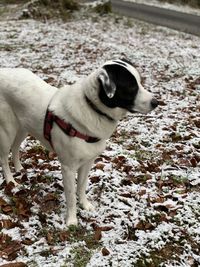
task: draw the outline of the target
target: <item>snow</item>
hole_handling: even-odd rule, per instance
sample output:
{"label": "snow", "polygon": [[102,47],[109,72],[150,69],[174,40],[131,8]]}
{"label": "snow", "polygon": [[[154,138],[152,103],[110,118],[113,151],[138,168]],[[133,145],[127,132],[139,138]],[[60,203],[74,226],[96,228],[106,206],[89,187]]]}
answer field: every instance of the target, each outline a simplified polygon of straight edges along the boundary
{"label": "snow", "polygon": [[[92,255],[86,267],[115,266],[135,266],[139,259],[151,260],[151,254],[176,244],[182,248],[175,258],[164,259],[160,266],[190,266],[190,260],[199,267],[200,261],[198,245],[200,241],[200,196],[199,192],[200,176],[199,146],[200,136],[198,124],[200,107],[199,89],[200,65],[200,41],[198,37],[182,33],[162,27],[154,26],[128,18],[117,17],[113,15],[107,16],[90,15],[78,16],[67,22],[51,20],[44,23],[32,20],[0,21],[0,67],[25,67],[30,69],[53,85],[60,86],[66,83],[70,84],[89,73],[110,58],[127,57],[136,65],[143,78],[143,85],[161,98],[164,104],[148,115],[128,115],[119,123],[115,132],[108,142],[106,149],[94,164],[89,176],[88,196],[97,209],[93,212],[78,211],[79,226],[89,232],[94,233],[94,227],[111,227],[101,232],[102,236],[99,242],[99,247],[91,249]],[[20,227],[15,227],[8,230],[2,230],[14,239],[21,240],[28,238],[34,243],[24,246],[24,250],[19,252],[15,261],[23,261],[29,266],[49,267],[60,266],[74,266],[75,258],[74,249],[84,246],[88,251],[86,241],[78,239],[50,242],[46,233],[55,233],[59,235],[60,231],[65,230],[65,218],[66,210],[59,163],[55,157],[51,162],[41,153],[30,152],[30,148],[38,147],[40,143],[28,137],[21,145],[22,160],[28,177],[18,190],[30,190],[26,198],[32,205],[28,217],[19,219],[17,214],[0,214],[0,220],[9,218],[20,222]],[[4,191],[5,185],[1,185],[0,197],[8,201],[12,199]],[[43,200],[50,193],[57,195],[50,202]],[[102,250],[104,246],[110,254],[104,257]],[[6,259],[0,259],[1,264],[6,263]],[[0,183],[3,183],[3,178],[0,174]]]}

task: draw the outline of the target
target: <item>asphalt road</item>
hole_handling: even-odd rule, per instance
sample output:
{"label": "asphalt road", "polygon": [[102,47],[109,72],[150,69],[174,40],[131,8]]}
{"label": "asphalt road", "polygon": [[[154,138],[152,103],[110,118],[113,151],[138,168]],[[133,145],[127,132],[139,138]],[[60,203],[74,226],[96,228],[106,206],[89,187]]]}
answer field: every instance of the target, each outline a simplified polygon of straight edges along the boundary
{"label": "asphalt road", "polygon": [[158,25],[165,26],[173,29],[200,36],[200,16],[188,14],[171,10],[166,9],[148,5],[140,4],[118,0],[111,0],[112,6],[112,11],[119,14],[132,17],[141,20],[152,23]]}

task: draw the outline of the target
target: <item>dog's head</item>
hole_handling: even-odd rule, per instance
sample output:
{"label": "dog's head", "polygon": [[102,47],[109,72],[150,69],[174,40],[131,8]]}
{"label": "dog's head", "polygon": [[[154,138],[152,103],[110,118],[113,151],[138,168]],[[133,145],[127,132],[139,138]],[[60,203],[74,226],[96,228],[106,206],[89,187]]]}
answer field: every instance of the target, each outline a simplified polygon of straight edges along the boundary
{"label": "dog's head", "polygon": [[119,60],[115,60],[106,62],[101,68],[98,77],[100,83],[100,87],[99,96],[102,103],[108,107],[112,108],[119,107],[127,110],[132,113],[134,112],[147,113],[149,112],[158,106],[158,102],[151,93],[144,89],[141,83],[140,75],[130,62],[124,59]]}

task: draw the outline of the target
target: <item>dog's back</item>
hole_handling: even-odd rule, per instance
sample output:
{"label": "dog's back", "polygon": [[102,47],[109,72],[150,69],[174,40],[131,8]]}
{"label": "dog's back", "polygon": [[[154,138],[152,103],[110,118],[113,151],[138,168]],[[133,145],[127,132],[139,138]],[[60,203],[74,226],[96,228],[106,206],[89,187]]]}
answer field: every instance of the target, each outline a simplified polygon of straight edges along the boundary
{"label": "dog's back", "polygon": [[[6,107],[13,111],[16,115],[19,123],[27,128],[27,122],[29,126],[33,124],[34,125],[38,123],[38,118],[43,117],[47,106],[51,98],[57,90],[55,87],[51,86],[30,71],[26,69],[20,68],[5,68],[0,70],[0,114],[6,116],[5,111],[1,110],[6,108],[3,103],[7,103]],[[9,118],[6,119],[9,120]]]}
{"label": "dog's back", "polygon": [[[37,105],[37,112],[39,108],[47,103],[57,89],[49,85],[37,76],[30,71],[26,69],[20,68],[5,68],[0,70],[0,95],[1,99],[5,99],[6,102],[10,105],[13,110],[18,109],[17,111],[23,112],[31,109],[33,105]],[[28,109],[26,108],[28,104]]]}

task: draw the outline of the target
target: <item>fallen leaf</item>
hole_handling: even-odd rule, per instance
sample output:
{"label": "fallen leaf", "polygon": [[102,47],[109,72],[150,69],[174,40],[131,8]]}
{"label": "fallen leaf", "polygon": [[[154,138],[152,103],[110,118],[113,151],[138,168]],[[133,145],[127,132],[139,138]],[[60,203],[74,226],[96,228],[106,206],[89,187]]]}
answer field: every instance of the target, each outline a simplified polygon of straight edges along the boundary
{"label": "fallen leaf", "polygon": [[8,205],[8,204],[1,196],[0,199],[0,207]]}
{"label": "fallen leaf", "polygon": [[190,159],[190,164],[191,162],[192,167],[197,167],[197,162],[195,158],[191,158],[193,159]]}
{"label": "fallen leaf", "polygon": [[102,254],[103,256],[107,256],[111,253],[110,252],[107,248],[103,247],[105,248],[102,248]]}
{"label": "fallen leaf", "polygon": [[54,237],[52,232],[50,231],[49,231],[46,236],[47,243],[50,245],[52,245],[54,242]]}
{"label": "fallen leaf", "polygon": [[92,176],[94,177],[90,177],[90,181],[93,183],[98,183],[100,181],[100,177],[98,176]]}
{"label": "fallen leaf", "polygon": [[132,194],[128,192],[126,193],[121,193],[120,195],[121,197],[130,198],[132,197]]}
{"label": "fallen leaf", "polygon": [[62,241],[63,242],[68,240],[70,235],[68,231],[62,231],[59,233],[59,237],[60,241]]}
{"label": "fallen leaf", "polygon": [[16,197],[12,199],[14,200],[16,207],[16,212],[17,214],[22,216],[23,217],[29,217],[31,214],[31,209],[30,211],[31,205],[30,203],[29,203],[27,198],[23,197]]}
{"label": "fallen leaf", "polygon": [[52,193],[48,193],[44,198],[44,200],[45,202],[55,200],[57,200],[57,196],[56,195]]}
{"label": "fallen leaf", "polygon": [[129,165],[124,165],[122,171],[128,174],[129,174],[130,171],[132,171],[133,167]]}
{"label": "fallen leaf", "polygon": [[16,226],[16,223],[13,222],[9,219],[4,219],[0,220],[0,228],[10,229]]}
{"label": "fallen leaf", "polygon": [[102,231],[109,231],[114,228],[111,226],[101,226],[99,227],[98,227],[94,230],[98,229]]}
{"label": "fallen leaf", "polygon": [[[7,243],[4,243],[3,249],[1,249],[0,256],[5,259],[9,260],[13,260],[17,257],[17,253],[22,247],[21,243],[19,241],[8,239],[10,240],[5,242]],[[9,236],[8,238],[10,238]]]}
{"label": "fallen leaf", "polygon": [[101,163],[97,163],[95,166],[96,170],[97,169],[103,170],[105,166],[105,164]]}
{"label": "fallen leaf", "polygon": [[139,196],[142,196],[146,194],[146,189],[141,189],[138,193]]}
{"label": "fallen leaf", "polygon": [[194,123],[197,128],[200,128],[200,120],[195,120]]}
{"label": "fallen leaf", "polygon": [[95,241],[99,241],[102,237],[102,230],[98,228],[98,229],[95,230],[94,239]]}
{"label": "fallen leaf", "polygon": [[140,221],[135,225],[135,229],[142,230],[148,230],[156,228],[149,222],[141,221]]}
{"label": "fallen leaf", "polygon": [[13,209],[11,205],[7,205],[3,207],[2,206],[2,211],[7,214],[12,212],[13,210]]}
{"label": "fallen leaf", "polygon": [[35,242],[31,240],[32,239],[26,238],[24,240],[23,239],[21,243],[25,245],[31,245]]}

